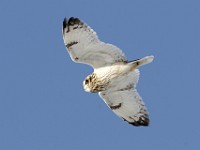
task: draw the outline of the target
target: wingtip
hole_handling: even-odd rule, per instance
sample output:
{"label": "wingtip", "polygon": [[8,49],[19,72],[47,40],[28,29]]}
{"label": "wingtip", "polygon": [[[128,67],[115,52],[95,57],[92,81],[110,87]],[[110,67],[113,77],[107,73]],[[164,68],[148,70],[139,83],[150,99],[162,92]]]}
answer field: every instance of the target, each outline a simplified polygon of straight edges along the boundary
{"label": "wingtip", "polygon": [[149,126],[149,123],[150,121],[148,117],[143,118],[145,117],[140,117],[138,121],[129,122],[129,121],[122,117],[122,119],[131,125],[138,127],[142,126],[146,127]]}
{"label": "wingtip", "polygon": [[75,24],[81,24],[81,22],[79,18],[71,17],[68,19],[65,17],[63,21],[63,30],[68,26],[73,26]]}
{"label": "wingtip", "polygon": [[65,29],[66,28],[68,23],[68,19],[65,17],[63,21],[63,29]]}
{"label": "wingtip", "polygon": [[68,24],[73,26],[75,24],[79,24],[81,22],[79,18],[73,17],[71,17],[70,19],[69,17]]}
{"label": "wingtip", "polygon": [[139,121],[135,122],[127,122],[130,124],[137,127],[142,126],[146,127],[149,126],[149,121],[144,121],[142,122]]}

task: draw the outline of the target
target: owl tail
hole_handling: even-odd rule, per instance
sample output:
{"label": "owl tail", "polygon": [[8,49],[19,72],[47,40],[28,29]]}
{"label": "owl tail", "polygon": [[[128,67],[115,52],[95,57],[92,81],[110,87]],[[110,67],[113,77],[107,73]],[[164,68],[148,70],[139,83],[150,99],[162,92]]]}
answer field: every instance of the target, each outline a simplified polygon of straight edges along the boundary
{"label": "owl tail", "polygon": [[133,70],[141,66],[152,62],[154,58],[154,56],[146,56],[146,57],[132,61],[127,64],[131,65],[131,70]]}

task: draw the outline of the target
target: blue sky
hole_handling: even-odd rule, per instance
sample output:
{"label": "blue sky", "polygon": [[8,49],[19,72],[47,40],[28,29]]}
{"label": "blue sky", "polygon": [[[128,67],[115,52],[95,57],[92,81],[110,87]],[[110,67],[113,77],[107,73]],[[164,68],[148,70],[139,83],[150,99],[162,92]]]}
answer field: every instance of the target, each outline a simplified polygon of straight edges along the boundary
{"label": "blue sky", "polygon": [[[195,150],[199,149],[200,129],[199,109],[200,71],[200,38],[199,1],[173,0],[136,0],[131,1],[123,0],[103,0],[99,1],[89,0],[59,0],[55,1],[27,0],[1,0],[0,5],[0,109],[0,150],[77,150],[81,149],[92,150],[113,149],[117,150],[126,149],[139,149],[186,150],[190,149]],[[65,16],[69,17],[73,16],[81,18],[97,32],[100,39],[109,43],[115,44],[123,50],[129,60],[133,60],[148,55],[154,55],[155,59],[153,63],[140,68],[141,76],[137,88],[145,103],[150,113],[151,122],[149,127],[132,127],[113,114],[97,94],[85,93],[82,87],[82,80],[94,70],[88,66],[72,62],[64,46],[61,31],[62,21]]]}

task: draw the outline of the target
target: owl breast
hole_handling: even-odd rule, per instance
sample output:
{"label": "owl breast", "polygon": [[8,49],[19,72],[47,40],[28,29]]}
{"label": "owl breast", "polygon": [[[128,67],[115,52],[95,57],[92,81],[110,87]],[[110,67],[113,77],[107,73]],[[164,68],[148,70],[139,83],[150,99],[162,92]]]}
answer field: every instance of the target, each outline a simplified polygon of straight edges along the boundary
{"label": "owl breast", "polygon": [[136,71],[130,71],[130,69],[127,69],[126,65],[122,64],[118,65],[116,65],[103,67],[101,68],[95,69],[93,73],[87,77],[86,78],[83,85],[85,90],[85,91],[94,93],[103,91],[108,90],[112,91],[125,88],[131,84],[130,81],[133,81],[135,76],[134,73]]}

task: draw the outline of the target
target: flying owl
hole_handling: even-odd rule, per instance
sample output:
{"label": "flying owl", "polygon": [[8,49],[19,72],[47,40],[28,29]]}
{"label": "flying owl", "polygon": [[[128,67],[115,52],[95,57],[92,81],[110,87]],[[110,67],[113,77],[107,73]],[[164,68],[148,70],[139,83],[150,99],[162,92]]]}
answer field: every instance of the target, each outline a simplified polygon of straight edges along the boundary
{"label": "flying owl", "polygon": [[84,79],[83,83],[83,87],[86,92],[98,93],[110,109],[117,115],[130,124],[136,126],[149,126],[149,117],[148,112],[146,108],[142,99],[136,90],[136,86],[139,79],[139,71],[137,68],[141,66],[149,63],[153,61],[154,57],[152,56],[147,56],[143,58],[131,61],[128,61],[122,51],[117,47],[111,44],[105,43],[99,40],[94,30],[89,27],[86,23],[77,18],[72,17],[69,19],[65,18],[63,22],[63,29],[62,31],[63,35],[64,43],[71,58],[74,62],[86,64],[92,66],[95,71]]}

